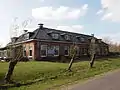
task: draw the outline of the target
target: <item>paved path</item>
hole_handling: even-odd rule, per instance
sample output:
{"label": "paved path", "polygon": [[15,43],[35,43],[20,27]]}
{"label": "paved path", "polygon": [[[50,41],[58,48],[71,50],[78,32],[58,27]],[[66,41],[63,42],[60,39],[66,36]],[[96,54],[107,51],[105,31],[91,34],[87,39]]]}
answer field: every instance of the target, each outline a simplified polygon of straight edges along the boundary
{"label": "paved path", "polygon": [[120,90],[120,70],[116,71],[115,72],[106,74],[106,75],[99,78],[94,79],[90,80],[87,82],[83,84],[78,84],[74,86],[70,89],[66,89],[69,90]]}

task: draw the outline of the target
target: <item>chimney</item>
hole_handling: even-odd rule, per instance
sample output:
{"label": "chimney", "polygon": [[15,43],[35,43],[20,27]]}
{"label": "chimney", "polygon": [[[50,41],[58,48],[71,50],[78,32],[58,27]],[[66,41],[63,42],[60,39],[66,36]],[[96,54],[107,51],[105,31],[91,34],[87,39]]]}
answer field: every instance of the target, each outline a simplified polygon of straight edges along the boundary
{"label": "chimney", "polygon": [[45,25],[41,23],[39,24],[38,24],[40,29],[43,29],[43,25]]}
{"label": "chimney", "polygon": [[29,30],[24,30],[24,33],[27,33],[28,31]]}
{"label": "chimney", "polygon": [[94,34],[91,34],[92,37],[94,37]]}

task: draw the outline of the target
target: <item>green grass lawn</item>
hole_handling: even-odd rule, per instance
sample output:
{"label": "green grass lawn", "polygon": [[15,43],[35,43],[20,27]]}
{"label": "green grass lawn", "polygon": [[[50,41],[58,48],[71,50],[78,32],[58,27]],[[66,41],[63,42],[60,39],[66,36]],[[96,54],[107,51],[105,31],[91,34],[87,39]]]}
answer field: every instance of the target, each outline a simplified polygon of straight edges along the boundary
{"label": "green grass lawn", "polygon": [[[87,78],[93,77],[93,76],[101,74],[108,71],[120,68],[120,58],[108,58],[110,59],[99,60],[95,62],[94,68],[90,69],[89,67],[89,63],[88,61],[84,61],[76,63],[74,63],[72,68],[72,72],[67,72],[66,69],[68,68],[68,64],[64,63],[60,63],[44,62],[34,62],[36,61],[30,62],[22,62],[18,63],[16,67],[12,78],[17,82],[19,82],[24,85],[21,85],[23,86],[10,88],[7,90],[45,90],[49,88],[58,87],[61,85],[65,84],[66,86],[69,83],[73,83],[75,81],[79,81],[83,80]],[[8,68],[8,63],[3,62],[5,63],[0,62],[0,81],[3,78]]]}

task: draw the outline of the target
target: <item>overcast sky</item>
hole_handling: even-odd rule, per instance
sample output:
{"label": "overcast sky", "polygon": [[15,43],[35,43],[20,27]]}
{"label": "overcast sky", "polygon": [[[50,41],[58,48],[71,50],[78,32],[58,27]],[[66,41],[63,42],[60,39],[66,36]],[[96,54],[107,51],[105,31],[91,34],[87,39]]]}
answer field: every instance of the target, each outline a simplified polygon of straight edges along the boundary
{"label": "overcast sky", "polygon": [[[31,19],[32,21],[27,28],[28,29],[31,31],[32,31],[36,28],[38,23],[44,23],[44,26],[55,28],[63,30],[77,32],[81,33],[90,34],[94,33],[96,37],[109,37],[116,42],[120,42],[120,14],[119,10],[120,6],[120,0],[0,0],[0,29],[1,33],[0,38],[0,43],[4,43],[2,44],[4,45],[8,42],[11,35],[10,27],[15,23],[13,22],[16,17],[18,17],[16,20],[16,24],[22,25],[21,24],[24,20]],[[13,32],[12,35],[14,35]]]}

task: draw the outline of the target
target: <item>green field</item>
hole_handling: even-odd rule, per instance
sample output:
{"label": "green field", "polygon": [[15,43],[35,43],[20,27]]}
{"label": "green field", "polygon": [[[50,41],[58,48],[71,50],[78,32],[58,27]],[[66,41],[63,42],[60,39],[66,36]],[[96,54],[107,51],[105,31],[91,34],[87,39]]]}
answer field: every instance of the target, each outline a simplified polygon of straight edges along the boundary
{"label": "green field", "polygon": [[[79,81],[83,80],[87,78],[87,79],[96,75],[98,75],[108,71],[120,68],[120,58],[109,58],[107,59],[100,59],[95,62],[94,68],[90,69],[89,67],[89,63],[88,61],[84,61],[76,63],[74,63],[72,68],[72,72],[67,72],[66,69],[68,68],[68,64],[66,63],[62,63],[44,62],[38,62],[34,61],[30,62],[22,62],[18,63],[15,69],[12,79],[16,81],[17,82],[19,82],[23,85],[19,87],[9,87],[8,90],[45,90],[49,88],[55,88],[59,87],[64,84],[67,85],[69,83],[74,83],[74,81]],[[4,76],[6,72],[8,67],[8,63],[4,62],[0,62],[0,80],[3,79]],[[8,86],[10,85],[6,85],[4,86]]]}

